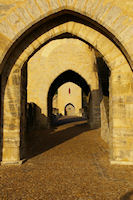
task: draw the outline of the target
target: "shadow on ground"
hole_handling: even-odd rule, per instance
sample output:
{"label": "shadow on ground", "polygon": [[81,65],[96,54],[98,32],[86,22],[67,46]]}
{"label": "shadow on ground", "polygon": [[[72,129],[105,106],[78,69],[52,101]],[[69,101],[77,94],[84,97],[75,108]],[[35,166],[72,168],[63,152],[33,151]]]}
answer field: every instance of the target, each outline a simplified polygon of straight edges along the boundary
{"label": "shadow on ground", "polygon": [[36,130],[31,132],[27,134],[27,146],[26,159],[27,159],[31,158],[48,150],[53,147],[58,145],[66,141],[83,133],[84,132],[89,130],[88,124],[87,124],[86,121],[80,123],[83,123],[81,124],[74,125],[71,127],[65,127],[62,129],[58,128],[57,130],[56,126],[54,129]]}
{"label": "shadow on ground", "polygon": [[66,116],[64,116],[59,118],[56,120],[55,118],[54,124],[55,126],[59,126],[60,125],[74,122],[83,121],[88,120],[84,117],[70,116],[71,117]]}
{"label": "shadow on ground", "polygon": [[120,200],[133,200],[133,190],[129,192],[125,194],[125,195],[120,198]]}

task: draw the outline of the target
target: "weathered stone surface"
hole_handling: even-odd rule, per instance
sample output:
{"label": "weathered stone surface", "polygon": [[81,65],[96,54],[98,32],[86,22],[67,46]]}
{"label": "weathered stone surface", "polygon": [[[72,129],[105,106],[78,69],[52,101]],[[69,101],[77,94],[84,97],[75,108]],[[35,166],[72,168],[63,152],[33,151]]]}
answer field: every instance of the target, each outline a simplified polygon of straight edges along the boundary
{"label": "weathered stone surface", "polygon": [[108,12],[105,18],[105,22],[103,23],[105,23],[109,26],[122,14],[121,9],[115,6],[111,8]]}
{"label": "weathered stone surface", "polygon": [[73,7],[75,0],[67,0],[66,3],[67,1],[67,6],[69,6]]}
{"label": "weathered stone surface", "polygon": [[49,8],[49,5],[47,0],[36,0],[37,3],[41,9],[44,14],[47,12],[48,12]]}
{"label": "weathered stone surface", "polygon": [[[75,84],[70,82],[63,84],[58,90],[57,100],[58,102],[57,107],[59,110],[59,114],[60,112],[63,116],[65,113],[64,114],[65,110],[65,106],[70,103],[74,106],[74,111],[73,115],[78,116],[80,116],[81,115],[80,110],[82,107],[82,103],[81,88]],[[69,91],[69,87],[70,89],[70,94]],[[53,106],[54,108],[54,105]]]}
{"label": "weathered stone surface", "polygon": [[15,29],[18,31],[21,31],[25,26],[24,22],[20,20],[22,19],[20,18],[15,14],[17,13],[11,13],[8,18],[8,21],[13,27]]}
{"label": "weathered stone surface", "polygon": [[4,34],[8,39],[12,40],[15,35],[15,33],[11,27],[12,26],[8,26],[10,25],[6,22],[8,21],[2,21],[0,24],[0,29],[3,35]]}
{"label": "weathered stone surface", "polygon": [[51,9],[55,10],[60,7],[58,0],[51,0],[50,3]]}
{"label": "weathered stone surface", "polygon": [[84,10],[84,9],[86,5],[86,1],[84,0],[80,1],[82,0],[77,0],[75,6],[76,9],[78,10],[82,9],[80,10]]}
{"label": "weathered stone surface", "polygon": [[122,39],[123,37],[125,42],[129,40],[130,39],[132,39],[133,33],[133,24],[128,26],[120,33],[120,36]]}
{"label": "weathered stone surface", "polygon": [[41,13],[36,3],[35,4],[35,0],[28,0],[27,2],[26,0],[26,5],[27,3],[26,8],[31,16],[34,18],[36,18],[40,17]]}
{"label": "weathered stone surface", "polygon": [[21,18],[25,24],[28,24],[32,22],[32,16],[31,18],[30,12],[29,14],[26,8],[27,7],[22,6],[21,7],[17,7],[16,10],[17,13]]}
{"label": "weathered stone surface", "polygon": [[100,105],[101,113],[101,136],[104,141],[108,143],[110,143],[110,137],[111,135],[109,129],[109,97],[107,97],[103,96],[103,99]]}
{"label": "weathered stone surface", "polygon": [[14,3],[12,4],[13,3],[5,4],[5,2],[0,2],[0,17],[1,17],[5,16],[8,11],[16,5]]}

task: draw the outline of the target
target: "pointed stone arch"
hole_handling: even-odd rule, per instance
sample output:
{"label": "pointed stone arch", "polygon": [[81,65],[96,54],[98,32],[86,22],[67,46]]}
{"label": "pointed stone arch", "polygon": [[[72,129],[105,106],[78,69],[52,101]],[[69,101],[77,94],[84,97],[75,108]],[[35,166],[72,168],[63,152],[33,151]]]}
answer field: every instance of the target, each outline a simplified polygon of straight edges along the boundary
{"label": "pointed stone arch", "polygon": [[[65,105],[64,111],[65,115],[70,116],[74,115],[75,113],[75,106],[71,103],[67,103],[69,104]],[[70,108],[70,113],[69,111]]]}
{"label": "pointed stone arch", "polygon": [[[106,34],[111,36],[112,40],[118,44],[119,47],[119,43],[123,51],[127,56],[131,65],[132,65],[132,50],[131,45],[133,42],[132,38],[133,28],[130,17],[129,18],[125,12],[124,14],[123,8],[120,4],[118,7],[117,3],[113,2],[106,1],[100,0],[81,0],[75,0],[71,1],[67,0],[49,0],[51,1],[43,0],[36,0],[38,1],[32,0],[25,0],[9,10],[11,12],[7,12],[5,16],[1,18],[0,28],[1,32],[0,33],[2,38],[4,38],[4,41],[1,41],[1,55],[2,55],[0,60],[2,61],[8,50],[19,37],[26,31],[31,27],[35,26],[36,28],[38,22],[43,21],[43,19],[51,19],[52,15],[56,14],[57,16],[59,12],[71,12],[82,15],[88,18],[92,22],[97,23],[97,26],[102,26],[104,30],[103,33],[109,32]],[[128,33],[125,38],[125,32],[129,32]]]}
{"label": "pointed stone arch", "polygon": [[47,105],[48,113],[47,111],[49,119],[49,121],[51,117],[50,117],[52,114],[52,109],[51,111],[52,105],[52,99],[56,91],[59,87],[65,83],[69,82],[73,82],[74,83],[80,87],[81,87],[84,92],[85,92],[87,96],[88,95],[90,91],[90,82],[88,83],[84,76],[81,76],[83,75],[78,73],[75,71],[71,70],[67,70],[58,75],[51,84],[49,88],[47,99]]}
{"label": "pointed stone arch", "polygon": [[[39,37],[35,40],[25,49],[21,43],[20,47],[21,51],[13,57],[13,49],[11,48],[3,61],[2,65],[4,70],[3,75],[7,75],[2,77],[2,88],[3,86],[2,94],[4,98],[2,102],[4,106],[4,129],[3,127],[4,139],[3,157],[7,158],[2,162],[17,162],[19,157],[20,134],[20,122],[19,118],[20,112],[20,105],[18,105],[21,96],[20,91],[20,85],[21,69],[24,64],[32,54],[36,50],[43,44],[56,36],[66,32],[70,33],[77,36],[81,38],[89,43],[101,52],[110,69],[111,73],[110,82],[110,141],[111,157],[112,163],[127,163],[132,164],[133,160],[132,155],[133,154],[132,149],[133,137],[132,133],[133,129],[132,124],[132,113],[131,113],[133,102],[132,103],[133,91],[133,76],[129,64],[131,65],[131,60],[129,54],[125,52],[125,49],[121,48],[117,43],[114,37],[112,41],[101,33],[94,29],[78,22],[70,21],[59,25],[48,31],[44,34]],[[13,146],[13,151],[9,153],[8,142]],[[14,122],[14,126],[11,132],[11,128],[8,124],[9,121]],[[18,38],[16,33],[16,36],[12,35],[12,41]],[[123,118],[123,113],[126,113],[127,118]],[[125,142],[121,142],[121,136]],[[128,140],[129,136],[130,134],[130,143]],[[8,54],[13,60],[9,59]],[[9,42],[8,47],[12,44]],[[15,131],[16,135],[12,136]],[[7,152],[10,154],[6,157]],[[12,160],[12,156],[16,158]],[[2,55],[5,55],[4,50]],[[15,147],[17,142],[17,148]],[[14,153],[17,156],[13,156]],[[7,48],[5,48],[6,53]],[[117,140],[120,144],[119,146]]]}

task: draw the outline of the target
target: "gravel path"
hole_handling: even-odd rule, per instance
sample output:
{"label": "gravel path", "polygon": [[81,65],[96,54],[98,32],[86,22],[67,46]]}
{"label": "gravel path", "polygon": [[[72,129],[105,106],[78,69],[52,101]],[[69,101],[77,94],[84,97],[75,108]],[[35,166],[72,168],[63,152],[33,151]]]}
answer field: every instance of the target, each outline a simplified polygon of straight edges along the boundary
{"label": "gravel path", "polygon": [[32,137],[29,135],[28,153],[27,151],[28,159],[23,165],[10,167],[0,166],[0,200],[72,200],[130,200],[133,192],[133,166],[121,166],[113,165],[111,166],[109,162],[108,147],[104,141],[100,137],[100,129],[94,130],[89,130],[85,121],[79,121],[59,126],[52,130],[44,130],[32,132]]}

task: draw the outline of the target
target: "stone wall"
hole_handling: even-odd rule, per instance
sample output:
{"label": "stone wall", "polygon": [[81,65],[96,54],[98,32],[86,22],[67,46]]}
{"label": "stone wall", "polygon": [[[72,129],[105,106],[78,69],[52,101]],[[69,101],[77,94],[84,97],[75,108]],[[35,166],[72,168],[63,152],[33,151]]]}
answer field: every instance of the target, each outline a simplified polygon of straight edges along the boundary
{"label": "stone wall", "polygon": [[[70,103],[74,106],[75,110],[75,115],[77,116],[81,116],[80,110],[82,107],[82,101],[81,88],[73,83],[69,82],[64,84],[58,89],[58,105],[59,113],[62,113],[60,114],[65,115],[65,106]],[[69,87],[70,89],[70,94],[69,91]]]}
{"label": "stone wall", "polygon": [[102,139],[108,143],[110,142],[109,126],[109,97],[105,96],[104,95],[102,101],[100,105],[101,109],[101,135]]}

